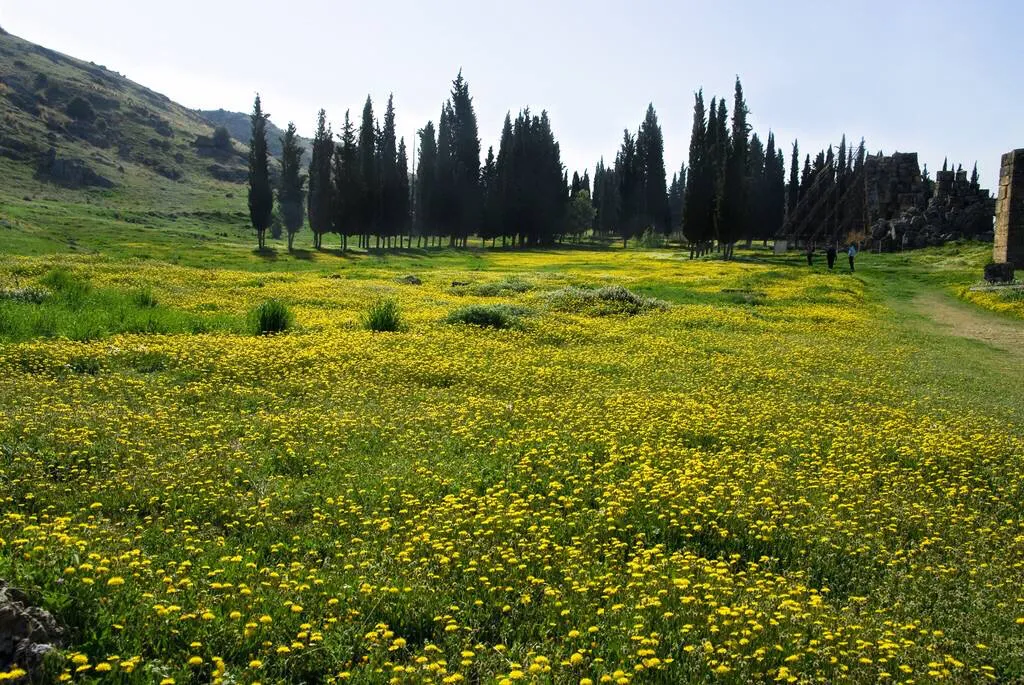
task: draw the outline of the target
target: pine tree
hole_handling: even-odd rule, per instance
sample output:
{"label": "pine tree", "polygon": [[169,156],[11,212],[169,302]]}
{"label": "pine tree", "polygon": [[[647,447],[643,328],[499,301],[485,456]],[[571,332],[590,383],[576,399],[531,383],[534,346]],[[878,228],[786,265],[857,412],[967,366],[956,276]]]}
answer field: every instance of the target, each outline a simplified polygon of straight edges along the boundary
{"label": "pine tree", "polygon": [[[399,142],[397,162],[397,168],[398,182],[395,200],[396,206],[394,214],[394,226],[398,239],[398,247],[402,247],[401,241],[403,236],[410,230],[410,213],[411,195],[408,156],[403,136]],[[409,241],[411,247],[411,235]]]}
{"label": "pine tree", "polygon": [[481,178],[482,214],[479,233],[483,241],[490,239],[493,246],[501,229],[500,222],[500,212],[497,183],[497,166],[493,146],[490,146],[484,164],[481,170]]}
{"label": "pine tree", "polygon": [[312,146],[309,170],[308,217],[314,240],[314,248],[320,249],[323,234],[331,230],[332,222],[333,189],[331,179],[332,156],[334,149],[333,135],[326,121],[326,112],[322,108],[318,115],[318,123]]}
{"label": "pine tree", "polygon": [[[744,223],[741,235],[747,242],[748,248],[753,238],[762,235],[766,229],[765,225],[767,217],[767,195],[768,185],[766,164],[767,154],[766,150],[757,134],[753,133],[749,141],[745,177],[747,191],[746,196],[746,206],[743,212]],[[774,158],[774,144],[770,137],[772,146],[769,152]]]}
{"label": "pine tree", "polygon": [[454,246],[456,239],[458,215],[456,177],[454,151],[455,146],[454,135],[454,116],[450,103],[444,103],[440,117],[438,131],[436,171],[435,206],[436,213],[434,218],[440,235],[449,235],[449,246]]}
{"label": "pine tree", "polygon": [[786,203],[785,158],[781,149],[776,149],[775,144],[774,134],[769,131],[768,144],[766,149],[763,194],[763,205],[765,214],[759,235],[764,240],[777,236],[781,230],[786,211]]}
{"label": "pine tree", "polygon": [[586,191],[590,196],[591,192],[591,181],[589,175],[589,171],[585,169],[584,174],[581,180],[581,189]]}
{"label": "pine tree", "polygon": [[642,185],[640,205],[640,229],[649,227],[664,234],[669,233],[670,219],[667,198],[663,135],[652,102],[648,107],[644,121],[641,125],[636,138],[637,151],[640,174],[638,181]]}
{"label": "pine tree", "polygon": [[709,134],[702,91],[695,93],[695,102],[688,160],[688,168],[683,201],[683,232],[691,246],[690,257],[698,256],[703,253],[706,241],[711,240],[712,228],[714,170],[710,157],[712,150],[708,140]]}
{"label": "pine tree", "polygon": [[642,189],[641,169],[637,161],[636,139],[628,130],[624,130],[622,143],[615,164],[615,173],[619,184],[620,208],[618,228],[625,246],[630,238],[637,234],[638,225],[641,220],[640,213],[640,208]]}
{"label": "pine tree", "polygon": [[801,173],[800,190],[800,196],[803,197],[806,193],[811,183],[813,176],[813,170],[809,153],[805,157],[804,165]]}
{"label": "pine tree", "polygon": [[428,121],[425,127],[419,131],[420,140],[419,149],[419,158],[417,164],[418,172],[416,176],[415,229],[420,239],[429,239],[436,234],[436,217],[437,209],[435,196],[437,184],[437,142],[433,122]]}
{"label": "pine tree", "polygon": [[296,127],[293,122],[289,122],[285,134],[281,139],[282,149],[280,186],[278,190],[278,200],[287,235],[289,252],[293,249],[294,236],[302,228],[306,177],[300,173],[301,158],[304,151],[298,144]]}
{"label": "pine tree", "polygon": [[254,103],[254,108],[250,117],[251,129],[248,181],[249,185],[248,202],[251,224],[256,229],[259,251],[265,249],[265,236],[267,228],[271,225],[273,210],[273,193],[270,180],[267,142],[266,135],[266,123],[269,116],[262,111],[260,96],[257,94]]}
{"label": "pine tree", "polygon": [[980,189],[979,175],[977,165],[975,161],[972,173],[970,179],[970,185],[972,189],[976,191]]}
{"label": "pine tree", "polygon": [[514,222],[518,210],[513,205],[515,171],[514,166],[514,131],[510,113],[507,112],[504,120],[494,172],[494,188],[491,194],[491,209],[493,213],[492,219],[495,223],[495,232],[501,235],[503,248],[508,238],[514,238],[516,226]]}
{"label": "pine tree", "polygon": [[464,79],[460,70],[451,90],[452,137],[453,145],[451,157],[453,164],[453,232],[461,239],[464,246],[469,235],[476,230],[480,217],[480,143],[476,117],[468,84]]}
{"label": "pine tree", "polygon": [[377,134],[371,99],[368,94],[363,110],[358,139],[359,181],[360,194],[359,215],[363,240],[363,247],[370,248],[369,237],[376,232],[378,227],[380,202],[376,147]]}
{"label": "pine tree", "polygon": [[[718,219],[717,228],[719,240],[724,244],[724,256],[727,260],[732,258],[734,242],[741,236],[745,229],[747,205],[746,173],[749,131],[746,118],[747,112],[740,81],[737,77],[735,86],[734,109],[732,123],[732,132],[728,148],[722,185],[722,191],[718,199],[717,214]],[[723,125],[720,115],[719,127]]]}
{"label": "pine tree", "polygon": [[377,149],[377,171],[379,182],[379,234],[385,238],[389,247],[393,237],[400,234],[403,219],[402,215],[403,207],[401,197],[403,183],[398,167],[395,121],[395,112],[393,102],[393,96],[389,96],[388,102],[382,126],[378,132]]}
{"label": "pine tree", "polygon": [[333,201],[331,209],[333,230],[340,235],[343,252],[347,250],[348,237],[358,235],[362,226],[362,217],[363,187],[357,139],[354,125],[351,121],[350,112],[346,110],[343,127],[340,136],[340,141],[334,152],[333,176],[334,186]]}
{"label": "pine tree", "polygon": [[679,172],[673,174],[673,178],[668,191],[668,199],[670,218],[669,234],[679,232],[682,228],[686,179],[686,169],[685,164],[680,167]]}
{"label": "pine tree", "polygon": [[836,169],[837,179],[840,183],[844,180],[847,168],[847,154],[846,137],[843,133],[836,161]]}
{"label": "pine tree", "polygon": [[794,140],[792,148],[792,153],[787,194],[787,215],[791,217],[799,198],[799,190],[800,186],[799,181],[799,150],[798,141]]}

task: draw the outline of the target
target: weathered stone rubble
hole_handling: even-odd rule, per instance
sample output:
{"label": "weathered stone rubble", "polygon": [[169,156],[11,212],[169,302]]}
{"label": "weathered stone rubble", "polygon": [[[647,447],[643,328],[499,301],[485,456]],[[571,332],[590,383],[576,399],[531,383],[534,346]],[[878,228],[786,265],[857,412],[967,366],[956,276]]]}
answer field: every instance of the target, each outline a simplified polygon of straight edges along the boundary
{"label": "weathered stone rubble", "polygon": [[60,643],[63,631],[50,613],[38,607],[32,606],[25,594],[0,579],[0,672],[7,672],[16,666],[26,671],[29,679],[34,679],[46,655]]}
{"label": "weathered stone rubble", "polygon": [[869,189],[869,215],[871,219],[870,237],[883,250],[909,249],[940,245],[957,239],[972,239],[992,242],[994,236],[993,225],[995,202],[988,191],[969,181],[965,170],[937,172],[933,197],[926,199],[925,189],[919,174],[915,183],[900,186],[883,195],[876,209],[872,208]]}

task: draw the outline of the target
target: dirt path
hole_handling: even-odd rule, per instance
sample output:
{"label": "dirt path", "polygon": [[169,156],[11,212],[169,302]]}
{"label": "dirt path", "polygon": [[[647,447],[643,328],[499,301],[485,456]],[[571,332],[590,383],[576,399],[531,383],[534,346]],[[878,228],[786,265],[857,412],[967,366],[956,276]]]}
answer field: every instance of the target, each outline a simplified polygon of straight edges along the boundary
{"label": "dirt path", "polygon": [[1024,358],[1024,323],[1005,319],[978,309],[968,304],[957,301],[951,297],[940,292],[930,292],[916,296],[913,302],[916,310],[933,321],[950,334],[983,342],[1009,353],[1017,357]]}

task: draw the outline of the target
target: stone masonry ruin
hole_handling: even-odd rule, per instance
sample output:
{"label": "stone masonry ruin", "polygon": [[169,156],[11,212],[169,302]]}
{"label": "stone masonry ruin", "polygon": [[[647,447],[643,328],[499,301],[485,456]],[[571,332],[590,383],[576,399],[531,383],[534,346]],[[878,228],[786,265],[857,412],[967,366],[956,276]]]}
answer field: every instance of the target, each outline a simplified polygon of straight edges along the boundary
{"label": "stone masonry ruin", "polygon": [[865,164],[870,229],[869,234],[875,248],[885,251],[933,246],[960,239],[989,241],[993,239],[992,221],[994,202],[989,191],[969,182],[966,170],[937,172],[934,187],[927,186],[921,176],[916,153],[897,153],[889,157],[869,157]]}
{"label": "stone masonry ruin", "polygon": [[[927,183],[922,175],[917,153],[895,153],[891,155],[867,155],[860,170],[846,176],[842,183],[836,182],[835,170],[828,166],[821,170],[784,224],[782,236],[789,244],[863,241],[865,248],[882,251],[892,251],[938,245],[960,239],[992,241],[994,237],[992,219],[996,203],[989,191],[970,181],[965,170],[938,172],[935,183]],[[1024,175],[1024,158],[1019,167]],[[1024,200],[1024,188],[1019,196]]]}
{"label": "stone masonry ruin", "polygon": [[1003,155],[1002,160],[996,214],[993,259],[995,263],[1009,263],[1013,268],[1024,269],[1024,149],[1018,149]]}

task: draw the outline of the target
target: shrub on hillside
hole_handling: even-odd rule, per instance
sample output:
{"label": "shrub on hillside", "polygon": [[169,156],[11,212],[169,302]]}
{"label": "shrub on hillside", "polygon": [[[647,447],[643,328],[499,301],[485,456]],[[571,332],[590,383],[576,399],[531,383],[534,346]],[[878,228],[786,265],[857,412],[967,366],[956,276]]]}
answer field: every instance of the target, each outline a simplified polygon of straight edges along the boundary
{"label": "shrub on hillside", "polygon": [[362,315],[362,324],[364,328],[377,332],[397,332],[403,329],[402,317],[397,300],[390,298],[377,298]]}
{"label": "shrub on hillside", "polygon": [[83,121],[90,122],[94,120],[96,115],[92,104],[87,100],[80,96],[75,96],[67,105],[65,110],[68,116],[77,121]]}
{"label": "shrub on hillside", "polygon": [[250,313],[250,327],[255,335],[265,335],[287,331],[293,326],[294,316],[286,305],[276,300],[267,300],[255,308]]}
{"label": "shrub on hillside", "polygon": [[619,314],[635,315],[650,311],[669,309],[669,303],[654,298],[638,295],[622,286],[615,285],[598,288],[586,287],[568,287],[548,293],[547,299],[551,307],[557,310],[599,316]]}
{"label": "shrub on hillside", "polygon": [[232,150],[231,136],[225,126],[218,126],[215,130],[212,138],[213,146],[222,150]]}

